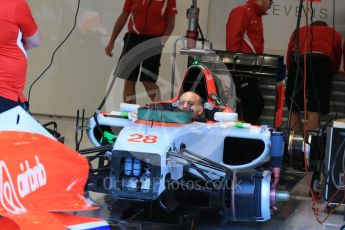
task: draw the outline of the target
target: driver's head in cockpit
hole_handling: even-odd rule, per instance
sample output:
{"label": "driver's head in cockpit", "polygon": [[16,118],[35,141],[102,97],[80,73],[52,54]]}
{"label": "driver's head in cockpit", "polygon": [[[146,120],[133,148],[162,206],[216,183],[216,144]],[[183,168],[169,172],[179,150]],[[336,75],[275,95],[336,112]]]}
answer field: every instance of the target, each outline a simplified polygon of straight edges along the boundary
{"label": "driver's head in cockpit", "polygon": [[193,92],[185,92],[180,96],[179,101],[178,108],[181,110],[191,110],[191,108],[194,112],[194,119],[200,118],[198,117],[203,114],[203,110],[202,101],[201,97],[197,94]]}

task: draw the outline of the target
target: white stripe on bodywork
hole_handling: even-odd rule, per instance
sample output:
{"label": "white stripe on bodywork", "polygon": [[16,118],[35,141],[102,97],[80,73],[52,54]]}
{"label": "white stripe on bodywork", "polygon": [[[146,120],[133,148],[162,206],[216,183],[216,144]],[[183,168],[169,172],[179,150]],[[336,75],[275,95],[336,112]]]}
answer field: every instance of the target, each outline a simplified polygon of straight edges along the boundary
{"label": "white stripe on bodywork", "polygon": [[256,53],[256,51],[247,34],[247,31],[246,31],[243,36],[243,38],[247,45],[249,46],[253,53]]}
{"label": "white stripe on bodywork", "polygon": [[21,49],[27,59],[27,54],[25,50],[24,46],[22,42],[22,37],[23,37],[21,32],[19,29],[18,31],[17,44],[20,49]]}
{"label": "white stripe on bodywork", "polygon": [[109,224],[107,222],[103,221],[99,221],[97,222],[93,222],[81,224],[74,225],[68,226],[68,229],[71,230],[84,230],[88,229],[104,227],[109,226]]}

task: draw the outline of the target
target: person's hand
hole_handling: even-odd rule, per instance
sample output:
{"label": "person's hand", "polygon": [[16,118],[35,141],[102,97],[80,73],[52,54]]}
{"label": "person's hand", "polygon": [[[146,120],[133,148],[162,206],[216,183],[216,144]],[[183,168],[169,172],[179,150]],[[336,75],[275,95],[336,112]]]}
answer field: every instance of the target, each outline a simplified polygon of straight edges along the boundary
{"label": "person's hand", "polygon": [[169,37],[170,36],[162,36],[160,37],[161,45],[163,45],[164,46],[167,41]]}
{"label": "person's hand", "polygon": [[112,51],[114,47],[114,43],[110,41],[106,47],[105,50],[107,56],[112,57],[113,55]]}

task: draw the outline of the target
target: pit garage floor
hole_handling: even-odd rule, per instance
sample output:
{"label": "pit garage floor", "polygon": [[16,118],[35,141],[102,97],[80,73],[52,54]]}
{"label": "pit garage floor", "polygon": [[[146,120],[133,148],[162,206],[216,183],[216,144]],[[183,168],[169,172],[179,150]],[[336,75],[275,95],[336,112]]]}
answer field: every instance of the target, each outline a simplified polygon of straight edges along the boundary
{"label": "pit garage floor", "polygon": [[[262,223],[234,222],[230,223],[225,226],[220,226],[216,224],[216,219],[208,215],[202,216],[195,221],[196,229],[199,230],[254,230],[325,230],[339,230],[345,223],[343,211],[343,207],[329,217],[323,224],[319,224],[313,214],[311,199],[309,195],[306,177],[304,172],[298,171],[290,168],[286,168],[283,173],[280,190],[289,190],[292,196],[290,201],[280,205],[278,212],[272,215],[272,219],[266,222]],[[38,115],[34,117],[42,124],[52,121],[56,121],[58,125],[58,130],[65,138],[65,144],[75,149],[75,119],[69,118],[53,117]],[[90,195],[96,204],[100,206],[99,210],[88,213],[84,213],[85,215],[103,218],[107,220],[109,216],[109,212],[104,200],[104,194],[92,193]],[[114,225],[112,229],[153,229],[151,230],[167,229],[160,226],[153,226],[141,228],[143,226],[135,225],[127,225],[122,223]],[[92,147],[91,143],[88,140],[84,130],[84,137],[81,143],[81,149]],[[323,209],[324,203],[318,203],[319,210]],[[325,218],[325,214],[320,213],[321,219]]]}

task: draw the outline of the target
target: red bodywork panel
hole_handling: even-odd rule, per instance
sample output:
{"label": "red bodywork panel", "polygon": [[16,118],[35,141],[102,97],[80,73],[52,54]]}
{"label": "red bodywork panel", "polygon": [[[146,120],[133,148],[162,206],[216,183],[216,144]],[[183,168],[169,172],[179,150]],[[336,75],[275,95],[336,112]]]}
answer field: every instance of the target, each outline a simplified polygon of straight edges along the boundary
{"label": "red bodywork panel", "polygon": [[87,159],[61,143],[45,136],[28,132],[2,131],[0,133],[0,216],[0,229],[67,229],[67,225],[73,225],[88,222],[96,222],[101,220],[93,218],[84,217],[60,213],[56,212],[67,212],[92,210],[97,209],[87,202],[84,196],[84,188],[87,180],[89,167]]}

